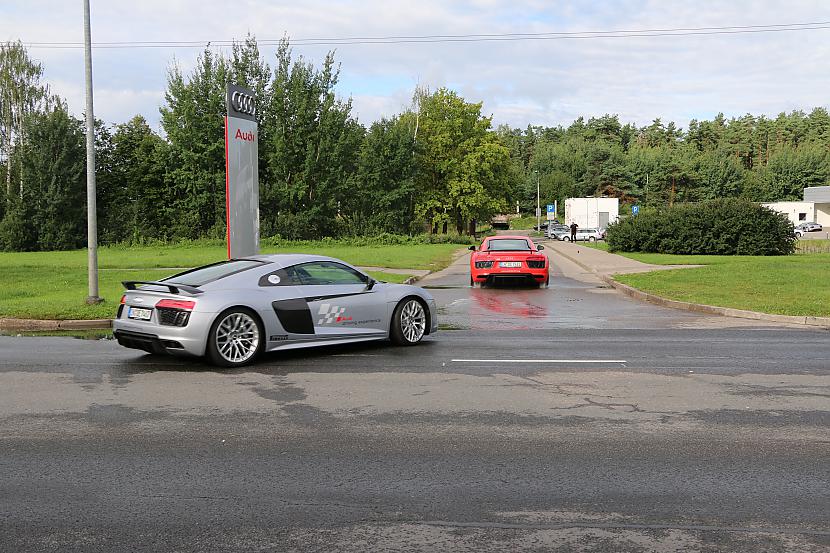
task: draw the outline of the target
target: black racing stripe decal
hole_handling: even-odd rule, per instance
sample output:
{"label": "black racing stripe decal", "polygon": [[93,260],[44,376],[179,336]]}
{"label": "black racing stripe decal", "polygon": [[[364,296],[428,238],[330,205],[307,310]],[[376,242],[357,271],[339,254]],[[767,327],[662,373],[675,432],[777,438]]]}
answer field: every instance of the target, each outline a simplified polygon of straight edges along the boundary
{"label": "black racing stripe decal", "polygon": [[373,293],[370,291],[360,291],[362,292],[348,293],[332,294],[328,295],[312,296],[304,298],[306,302],[320,301],[353,296],[366,294]]}
{"label": "black racing stripe decal", "polygon": [[301,298],[279,300],[271,303],[281,324],[286,332],[297,334],[314,334],[315,332],[312,317],[306,300]]}

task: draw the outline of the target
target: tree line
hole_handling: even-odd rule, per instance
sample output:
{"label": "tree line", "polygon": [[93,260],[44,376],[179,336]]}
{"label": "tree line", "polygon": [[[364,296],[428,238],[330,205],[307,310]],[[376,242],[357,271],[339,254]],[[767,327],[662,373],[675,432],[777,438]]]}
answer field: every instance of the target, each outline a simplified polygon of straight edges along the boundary
{"label": "tree line", "polygon": [[[317,65],[293,54],[287,39],[281,43],[271,64],[263,57],[254,38],[248,37],[224,56],[206,48],[188,75],[173,64],[168,72],[164,103],[160,108],[162,133],[155,132],[141,116],[113,125],[97,122],[96,143],[100,243],[137,243],[225,236],[224,94],[230,81],[256,91],[259,132],[260,234],[295,239],[387,233],[470,232],[477,222],[515,208],[533,211],[538,181],[543,203],[575,196],[614,195],[624,202],[655,206],[730,196],[760,201],[799,199],[804,186],[827,184],[830,179],[830,115],[821,107],[808,114],[797,111],[772,119],[750,116],[691,122],[686,131],[657,119],[645,128],[623,123],[614,115],[577,120],[567,127],[494,128],[481,103],[469,102],[450,89],[415,89],[411,105],[398,114],[364,126],[353,117],[351,101],[335,95],[340,69],[331,52]],[[76,249],[86,244],[84,125],[42,81],[43,69],[18,42],[0,46],[0,250]]]}

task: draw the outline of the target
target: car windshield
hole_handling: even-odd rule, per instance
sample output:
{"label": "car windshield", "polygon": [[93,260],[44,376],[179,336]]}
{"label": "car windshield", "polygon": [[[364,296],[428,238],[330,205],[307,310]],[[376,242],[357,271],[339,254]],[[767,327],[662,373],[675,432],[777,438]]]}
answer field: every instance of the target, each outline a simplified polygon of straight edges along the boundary
{"label": "car windshield", "polygon": [[519,239],[492,239],[488,241],[487,251],[530,251],[531,249],[527,240]]}
{"label": "car windshield", "polygon": [[169,282],[193,286],[199,286],[228,276],[243,271],[262,265],[266,262],[253,260],[231,260],[189,270],[175,275],[162,280]]}

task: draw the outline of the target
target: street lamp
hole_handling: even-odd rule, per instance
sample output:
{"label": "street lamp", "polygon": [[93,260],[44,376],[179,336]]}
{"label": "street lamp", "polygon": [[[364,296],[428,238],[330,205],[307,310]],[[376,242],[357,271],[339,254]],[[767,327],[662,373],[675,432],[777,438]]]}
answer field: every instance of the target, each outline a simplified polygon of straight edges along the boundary
{"label": "street lamp", "polygon": [[536,177],[537,183],[537,197],[536,216],[537,222],[536,229],[541,231],[540,224],[540,213],[541,215],[540,206],[540,198],[539,175],[539,170],[534,170]]}
{"label": "street lamp", "polygon": [[92,62],[89,0],[83,0],[84,12],[85,75],[86,95],[86,127],[87,181],[88,269],[88,295],[86,299],[86,304],[96,304],[104,301],[99,297],[97,249],[98,251],[97,230],[96,187],[95,163],[93,97],[92,72]]}

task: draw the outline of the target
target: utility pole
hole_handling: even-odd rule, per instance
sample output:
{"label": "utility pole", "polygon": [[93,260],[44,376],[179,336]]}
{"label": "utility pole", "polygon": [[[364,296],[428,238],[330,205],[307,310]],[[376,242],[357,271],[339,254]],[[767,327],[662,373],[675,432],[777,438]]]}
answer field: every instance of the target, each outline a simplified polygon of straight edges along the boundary
{"label": "utility pole", "polygon": [[95,145],[93,102],[91,38],[90,15],[90,7],[89,0],[82,0],[84,4],[85,71],[86,91],[86,138],[87,160],[87,201],[88,233],[88,295],[86,299],[87,304],[97,304],[103,301],[99,296],[98,278],[97,243],[97,209],[96,200]]}
{"label": "utility pole", "polygon": [[540,225],[540,196],[539,177],[539,173],[537,169],[533,172],[536,174],[537,186],[537,198],[536,215],[537,223],[536,227],[537,231],[541,230]]}

